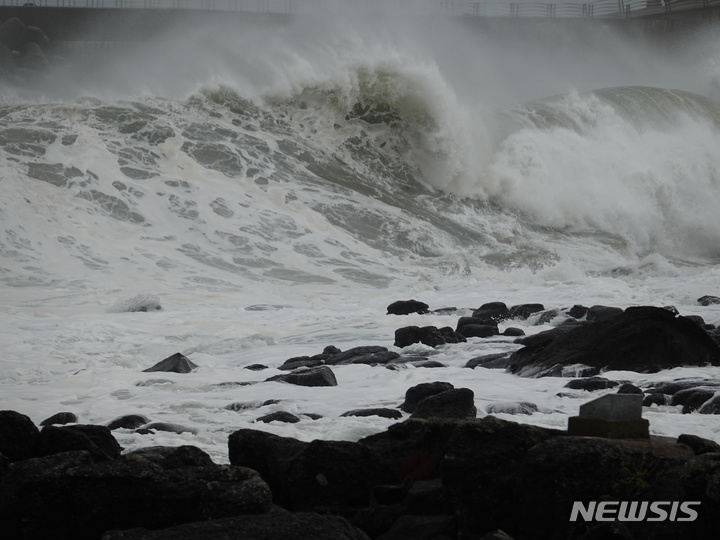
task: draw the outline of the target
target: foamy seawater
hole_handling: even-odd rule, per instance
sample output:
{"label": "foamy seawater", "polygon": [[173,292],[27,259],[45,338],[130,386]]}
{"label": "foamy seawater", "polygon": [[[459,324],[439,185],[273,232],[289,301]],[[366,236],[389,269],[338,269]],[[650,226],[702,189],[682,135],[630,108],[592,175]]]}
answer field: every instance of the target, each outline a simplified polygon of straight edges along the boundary
{"label": "foamy seawater", "polygon": [[[161,444],[195,444],[226,463],[228,434],[246,426],[292,437],[355,440],[388,427],[391,419],[340,417],[350,409],[399,406],[411,385],[438,380],[473,389],[480,417],[495,403],[530,401],[539,407],[535,414],[499,417],[562,429],[581,404],[599,393],[558,397],[567,379],[522,379],[497,370],[463,368],[471,357],[517,349],[508,337],[430,348],[418,344],[402,351],[430,356],[447,367],[391,370],[363,365],[334,366],[339,386],[313,389],[266,381],[288,357],[319,354],[327,346],[383,345],[393,350],[394,330],[407,325],[455,326],[458,317],[487,302],[542,303],[549,309],[581,304],[674,306],[684,315],[701,315],[707,323],[720,324],[720,306],[698,306],[697,297],[720,293],[720,221],[720,105],[713,100],[717,74],[698,50],[717,50],[717,37],[696,36],[699,45],[671,57],[637,48],[615,61],[623,41],[605,31],[587,34],[570,49],[525,33],[499,46],[492,37],[449,20],[436,21],[430,34],[425,19],[363,23],[336,18],[330,23],[305,18],[240,33],[218,45],[215,29],[196,28],[176,47],[156,47],[65,82],[60,96],[45,88],[30,96],[9,90],[0,109],[0,392],[3,408],[20,411],[38,422],[61,410],[74,412],[82,423],[104,424],[125,413],[189,427],[185,434],[114,432],[125,449]],[[656,435],[691,433],[720,441],[720,429],[712,417],[657,406],[643,411]],[[615,371],[607,377],[643,385],[680,377],[720,377],[718,368],[685,368],[651,375]],[[389,303],[412,297],[435,308],[458,307],[452,315],[386,316]],[[146,368],[179,351],[200,367],[191,374],[143,373]],[[256,418],[279,409],[302,416],[298,424],[256,423]],[[549,328],[532,320],[504,322],[532,333]],[[279,36],[266,48],[249,47],[264,31]],[[606,44],[605,56],[583,42]],[[244,369],[257,362],[269,367],[261,372]],[[232,403],[247,403],[248,409],[228,410]]]}

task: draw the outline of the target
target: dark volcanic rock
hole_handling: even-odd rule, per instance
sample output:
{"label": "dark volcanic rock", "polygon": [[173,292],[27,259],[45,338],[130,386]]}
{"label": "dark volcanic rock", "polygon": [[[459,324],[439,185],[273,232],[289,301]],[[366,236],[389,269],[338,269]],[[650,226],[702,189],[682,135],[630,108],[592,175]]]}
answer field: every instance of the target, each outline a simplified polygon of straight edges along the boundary
{"label": "dark volcanic rock", "polygon": [[421,343],[431,347],[436,347],[447,343],[448,341],[445,335],[441,330],[434,326],[416,327],[418,326],[409,326],[395,330],[395,339],[394,346],[402,348],[417,343]]}
{"label": "dark volcanic rock", "polygon": [[387,308],[387,314],[400,315],[407,315],[413,313],[425,314],[429,313],[429,308],[428,304],[414,300],[408,300],[406,301],[397,301],[391,304]]}
{"label": "dark volcanic rock", "polygon": [[122,429],[135,429],[150,422],[149,419],[143,415],[131,414],[121,416],[111,421],[107,426],[109,430]]}
{"label": "dark volcanic rock", "polygon": [[308,356],[303,356],[299,357],[294,357],[287,360],[280,366],[277,368],[280,370],[290,371],[300,367],[308,367],[306,368],[316,367],[324,364],[324,361],[319,359],[312,359]]}
{"label": "dark volcanic rock", "polygon": [[703,306],[707,306],[715,304],[720,304],[720,297],[715,296],[705,295],[697,300],[699,304]]}
{"label": "dark volcanic rock", "polygon": [[370,540],[366,534],[352,525],[343,517],[312,513],[288,512],[276,507],[271,512],[180,525],[157,531],[138,529],[122,531],[113,531],[105,534],[102,540],[276,540]]}
{"label": "dark volcanic rock", "polygon": [[478,309],[474,310],[472,316],[481,319],[491,319],[497,323],[510,318],[511,314],[506,304],[502,302],[491,302],[482,305]]}
{"label": "dark volcanic rock", "polygon": [[357,509],[368,506],[372,487],[376,485],[391,484],[395,478],[372,450],[359,444],[342,441],[315,440],[309,443],[303,443],[296,440],[248,430],[239,430],[229,437],[229,449],[230,463],[256,469],[270,486],[276,503],[290,510],[302,510],[326,508],[353,508]]}
{"label": "dark volcanic rock", "polygon": [[709,400],[715,395],[714,389],[699,387],[692,388],[681,390],[672,395],[670,402],[670,406],[677,406],[681,405],[683,414],[687,414],[699,409]]}
{"label": "dark volcanic rock", "polygon": [[545,307],[541,304],[536,303],[532,304],[523,304],[510,307],[510,318],[521,319],[526,319],[532,315],[532,314],[540,312],[545,310]]}
{"label": "dark volcanic rock", "polygon": [[597,321],[604,320],[621,315],[624,310],[618,307],[605,306],[601,305],[594,305],[587,310],[586,317],[586,321]]}
{"label": "dark volcanic rock", "polygon": [[71,451],[86,451],[97,460],[106,460],[118,458],[122,449],[112,435],[109,429],[103,426],[70,426],[66,427],[46,426],[40,432],[37,447],[37,456],[41,457]]}
{"label": "dark volcanic rock", "polygon": [[316,387],[317,386],[337,386],[337,380],[331,369],[326,366],[321,366],[315,368],[274,376],[266,380],[266,382],[272,381],[281,382],[302,386]]}
{"label": "dark volcanic rock", "polygon": [[30,458],[35,456],[40,433],[38,429],[29,417],[14,411],[8,410],[0,411],[0,453],[4,455],[9,461],[16,461]]}
{"label": "dark volcanic rock", "polygon": [[60,412],[40,422],[40,426],[53,425],[63,425],[71,423],[77,423],[78,418],[74,413],[70,412]]}
{"label": "dark volcanic rock", "polygon": [[425,398],[416,405],[412,413],[411,418],[447,418],[458,419],[475,418],[477,414],[477,410],[474,404],[474,394],[472,390],[465,388],[451,389]]}
{"label": "dark volcanic rock", "polygon": [[710,399],[701,406],[698,412],[701,414],[720,414],[720,396],[716,395]]}
{"label": "dark volcanic rock", "polygon": [[581,305],[575,305],[567,311],[567,314],[576,319],[580,319],[586,316],[589,308],[585,306]]}
{"label": "dark volcanic rock", "polygon": [[355,409],[341,414],[342,417],[357,416],[357,417],[378,416],[391,419],[398,419],[402,418],[402,414],[398,409],[378,408],[371,408],[369,409]]}
{"label": "dark volcanic rock", "polygon": [[645,394],[643,401],[643,407],[649,407],[653,405],[663,406],[667,404],[668,401],[666,396],[660,392],[653,392]]}
{"label": "dark volcanic rock", "polygon": [[502,333],[503,336],[514,337],[519,337],[524,336],[526,335],[524,331],[522,329],[514,327],[507,327]]}
{"label": "dark volcanic rock", "polygon": [[720,365],[720,347],[697,325],[662,308],[648,307],[629,308],[620,315],[604,320],[582,324],[566,333],[552,336],[547,340],[523,348],[513,354],[507,371],[523,376],[535,377],[560,375],[573,366],[587,366],[595,370],[628,370],[642,372],[652,372],[687,365]]}
{"label": "dark volcanic rock", "polygon": [[252,371],[261,371],[267,369],[269,369],[267,365],[256,363],[244,367],[244,369],[246,369]]}
{"label": "dark volcanic rock", "polygon": [[538,411],[538,407],[536,404],[529,402],[503,402],[499,403],[491,403],[486,409],[487,414],[496,414],[501,413],[517,415],[518,414],[530,415]]}
{"label": "dark volcanic rock", "polygon": [[619,386],[621,383],[601,377],[590,377],[588,378],[571,380],[563,387],[577,390],[596,391],[602,389],[610,389]]}
{"label": "dark volcanic rock", "polygon": [[254,470],[228,466],[186,467],[167,470],[139,456],[124,456],[114,460],[94,462],[86,451],[64,453],[17,462],[9,466],[0,491],[0,520],[3,524],[3,535],[8,538],[51,538],[61,540],[100,538],[103,531],[135,527],[162,528],[184,523],[266,511],[271,505],[271,492]]}
{"label": "dark volcanic rock", "polygon": [[152,422],[141,427],[136,430],[136,433],[143,434],[150,434],[159,431],[179,434],[186,433],[191,433],[196,434],[196,429],[188,427],[179,424],[167,422],[161,422]]}
{"label": "dark volcanic rock", "polygon": [[473,369],[477,367],[483,367],[488,369],[501,368],[507,368],[512,353],[497,353],[476,357],[471,359],[466,363],[464,367]]}
{"label": "dark volcanic rock", "polygon": [[202,450],[194,446],[187,445],[177,447],[165,446],[155,446],[140,448],[127,453],[126,455],[139,456],[159,465],[165,469],[178,469],[184,467],[208,467],[214,465],[210,456]]}
{"label": "dark volcanic rock", "polygon": [[466,338],[473,337],[485,338],[499,334],[498,327],[490,325],[467,324],[459,328],[458,332]]}
{"label": "dark volcanic rock", "polygon": [[386,363],[391,360],[400,356],[398,353],[389,351],[386,347],[380,346],[362,346],[352,348],[334,355],[326,359],[325,362],[328,365],[345,365],[357,363],[369,364],[372,363]]}
{"label": "dark volcanic rock", "polygon": [[[573,501],[595,501],[672,500],[672,496],[682,498],[681,491],[664,492],[662,486],[670,487],[677,480],[671,472],[681,470],[693,457],[693,453],[687,446],[661,441],[620,440],[591,437],[556,437],[540,443],[528,451],[518,475],[519,496],[517,502],[519,511],[516,517],[523,538],[531,538],[540,530],[553,533],[542,535],[548,539],[580,538],[595,522],[569,521]],[[646,521],[635,524],[642,532],[640,537],[634,529],[632,538],[677,538],[680,529],[676,529],[671,536],[657,534],[668,526],[661,522],[656,528]],[[683,538],[695,537],[680,533]]]}
{"label": "dark volcanic rock", "polygon": [[678,444],[683,444],[691,448],[697,456],[698,455],[708,453],[720,453],[720,444],[716,443],[716,442],[693,435],[685,434],[681,434],[677,440]]}
{"label": "dark volcanic rock", "polygon": [[182,354],[178,352],[150,367],[142,371],[145,372],[168,372],[181,373],[186,374],[199,367]]}
{"label": "dark volcanic rock", "polygon": [[450,382],[437,382],[426,383],[422,383],[412,387],[407,390],[405,395],[405,399],[400,409],[408,413],[412,413],[419,402],[428,397],[455,388]]}
{"label": "dark volcanic rock", "polygon": [[644,394],[643,390],[636,386],[630,383],[622,383],[618,389],[617,394]]}
{"label": "dark volcanic rock", "polygon": [[286,423],[296,423],[300,422],[300,418],[293,414],[285,411],[277,411],[266,415],[256,419],[258,420],[255,421],[260,422],[269,423],[275,421]]}

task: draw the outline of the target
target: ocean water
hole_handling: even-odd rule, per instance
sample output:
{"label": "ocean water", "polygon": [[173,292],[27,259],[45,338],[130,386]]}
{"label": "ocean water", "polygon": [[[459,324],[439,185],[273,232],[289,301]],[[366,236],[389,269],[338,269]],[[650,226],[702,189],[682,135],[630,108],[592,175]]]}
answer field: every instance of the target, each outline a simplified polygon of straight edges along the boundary
{"label": "ocean water", "polygon": [[[3,88],[0,113],[0,407],[20,411],[38,422],[59,411],[73,411],[82,423],[104,424],[125,413],[188,427],[185,433],[115,431],[123,447],[194,444],[226,463],[228,434],[249,427],[298,438],[355,440],[387,428],[393,420],[339,416],[348,409],[398,406],[411,385],[438,380],[473,389],[480,417],[496,403],[531,401],[540,409],[532,415],[497,414],[503,418],[562,429],[581,404],[595,396],[580,391],[558,398],[567,379],[522,379],[497,370],[463,368],[471,357],[519,348],[506,337],[435,348],[415,345],[402,351],[430,356],[447,367],[391,370],[363,365],[334,366],[338,387],[307,388],[265,381],[289,357],[318,354],[327,346],[383,345],[393,350],[394,330],[407,325],[455,326],[458,317],[486,302],[541,302],[549,309],[581,304],[673,306],[720,325],[720,306],[699,307],[697,297],[720,293],[720,85],[720,38],[710,32],[689,34],[676,46],[621,36],[606,26],[542,25],[489,30],[458,19],[357,14],[260,21],[238,26],[207,27],[190,24],[157,42],[118,49],[112,57],[63,65],[48,85]],[[714,416],[684,415],[672,406],[644,409],[654,435],[690,433],[720,441],[720,426]],[[685,368],[650,375],[615,371],[606,377],[643,384],[682,377],[720,377],[719,368]],[[431,309],[457,307],[453,314],[388,316],[385,307],[395,300],[412,298],[428,303]],[[200,366],[193,374],[143,373],[146,368],[179,351]],[[323,415],[294,424],[254,422],[259,416],[278,410]],[[538,325],[536,319],[504,322],[534,334],[562,321]],[[257,362],[269,367],[262,372],[243,369]]]}

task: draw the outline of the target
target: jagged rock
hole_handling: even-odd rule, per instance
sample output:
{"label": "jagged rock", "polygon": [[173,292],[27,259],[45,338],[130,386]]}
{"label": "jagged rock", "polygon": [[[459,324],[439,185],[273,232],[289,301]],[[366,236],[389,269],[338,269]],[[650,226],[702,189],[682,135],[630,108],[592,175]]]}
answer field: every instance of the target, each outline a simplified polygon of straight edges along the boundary
{"label": "jagged rock", "polygon": [[313,513],[289,512],[276,507],[269,512],[180,525],[157,531],[141,529],[135,529],[123,531],[113,531],[103,535],[103,540],[235,540],[241,539],[254,540],[369,540],[367,535],[352,525],[343,517]]}
{"label": "jagged rock", "polygon": [[300,418],[293,414],[285,411],[277,411],[266,415],[256,419],[258,420],[255,421],[260,422],[269,423],[275,421],[286,423],[296,423],[300,422]]}
{"label": "jagged rock", "polygon": [[407,315],[413,313],[425,314],[429,313],[429,305],[420,301],[412,300],[408,300],[406,301],[397,301],[391,304],[387,308],[387,314],[398,315]]}
{"label": "jagged rock", "polygon": [[698,455],[709,453],[720,453],[720,445],[714,441],[688,434],[683,434],[678,437],[677,442],[679,444],[683,444],[691,448],[697,456]]}
{"label": "jagged rock", "polygon": [[398,419],[402,418],[402,413],[396,409],[380,408],[371,408],[367,409],[355,409],[341,414],[341,417],[345,417],[354,416],[358,417],[377,416],[392,419]]}
{"label": "jagged rock", "polygon": [[4,410],[0,412],[0,453],[4,455],[9,461],[16,461],[35,457],[40,434],[39,430],[28,416],[9,410]]}
{"label": "jagged rock", "polygon": [[197,466],[165,469],[139,456],[124,456],[113,460],[94,462],[88,452],[78,451],[31,459],[11,464],[3,478],[0,493],[0,520],[3,524],[3,534],[10,538],[52,538],[56,539],[99,538],[104,531],[134,527],[161,528],[183,523],[268,511],[272,496],[268,487],[253,470],[228,466]]}
{"label": "jagged rock", "polygon": [[400,405],[400,409],[405,412],[409,413],[413,413],[416,407],[419,402],[426,398],[454,388],[452,384],[448,382],[437,382],[423,383],[419,384],[410,388],[406,391],[404,403]]}
{"label": "jagged rock", "polygon": [[572,380],[563,387],[577,390],[596,391],[602,389],[608,389],[616,387],[622,384],[617,381],[609,380],[603,377],[598,377],[594,376],[594,377]]}
{"label": "jagged rock", "polygon": [[596,372],[606,370],[628,370],[642,372],[652,372],[687,365],[720,365],[720,347],[699,327],[683,317],[677,317],[667,310],[653,307],[627,308],[621,315],[599,321],[582,324],[563,334],[553,334],[550,338],[514,352],[507,370],[520,376],[535,377],[560,375],[576,366],[583,367]]}
{"label": "jagged rock", "polygon": [[517,319],[526,319],[532,315],[542,311],[546,308],[542,304],[536,303],[532,303],[530,304],[523,304],[510,307],[510,318]]}
{"label": "jagged rock", "polygon": [[279,382],[284,382],[295,385],[312,387],[321,386],[337,386],[337,380],[331,369],[326,366],[321,366],[315,368],[274,376],[266,380],[266,382],[274,381]]}
{"label": "jagged rock", "polygon": [[700,305],[705,306],[707,306],[715,304],[720,304],[720,297],[714,296],[707,295],[700,297],[697,301]]}
{"label": "jagged rock", "polygon": [[477,410],[474,404],[474,394],[472,390],[465,388],[451,389],[425,398],[416,405],[412,413],[411,418],[452,418],[456,419],[471,418],[475,418],[477,414]]}
{"label": "jagged rock", "polygon": [[483,367],[488,369],[503,368],[503,369],[507,367],[512,353],[497,353],[495,354],[485,355],[473,358],[466,363],[464,367],[474,369],[477,367]]}
{"label": "jagged rock", "polygon": [[142,371],[145,372],[170,372],[186,374],[197,368],[195,364],[182,354],[178,352],[168,357],[149,368]]}
{"label": "jagged rock", "polygon": [[503,413],[516,415],[521,414],[530,415],[538,411],[538,407],[536,404],[529,402],[502,402],[500,403],[492,403],[486,408],[486,412],[489,414]]}
{"label": "jagged rock", "polygon": [[624,310],[622,308],[609,306],[598,305],[594,305],[587,310],[586,315],[586,321],[599,321],[604,320],[618,316],[622,314]]}
{"label": "jagged rock", "polygon": [[150,422],[148,418],[142,415],[134,414],[130,414],[121,416],[111,421],[107,426],[109,430],[122,429],[135,429]]}
{"label": "jagged rock", "polygon": [[40,422],[40,426],[53,425],[63,425],[71,423],[77,423],[78,418],[74,413],[70,412],[60,412]]}
{"label": "jagged rock", "polygon": [[177,433],[175,434],[189,433],[196,434],[197,430],[193,428],[187,427],[179,424],[167,422],[152,422],[137,429],[135,432],[139,434],[151,434],[158,431],[164,432]]}

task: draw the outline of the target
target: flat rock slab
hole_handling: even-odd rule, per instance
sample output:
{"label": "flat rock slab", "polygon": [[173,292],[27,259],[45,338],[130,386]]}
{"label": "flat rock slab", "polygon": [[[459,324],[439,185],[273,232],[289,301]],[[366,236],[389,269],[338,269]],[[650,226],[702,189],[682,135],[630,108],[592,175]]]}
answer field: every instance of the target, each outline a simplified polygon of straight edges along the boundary
{"label": "flat rock slab", "polygon": [[585,418],[576,416],[568,418],[568,434],[574,436],[581,436],[600,437],[612,439],[649,439],[649,421],[645,419],[631,420],[606,420],[594,418]]}

